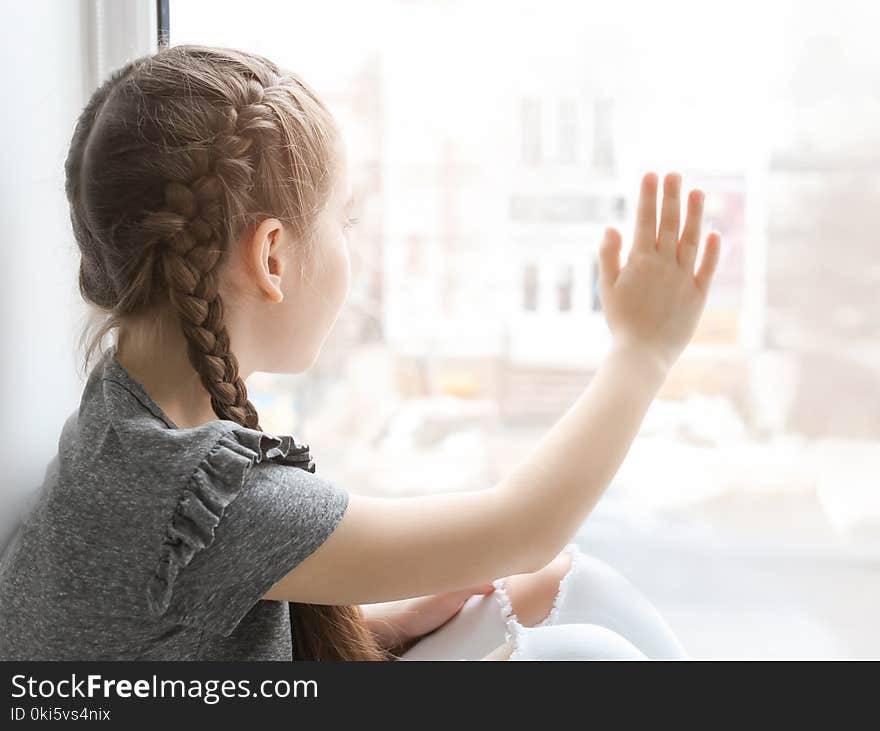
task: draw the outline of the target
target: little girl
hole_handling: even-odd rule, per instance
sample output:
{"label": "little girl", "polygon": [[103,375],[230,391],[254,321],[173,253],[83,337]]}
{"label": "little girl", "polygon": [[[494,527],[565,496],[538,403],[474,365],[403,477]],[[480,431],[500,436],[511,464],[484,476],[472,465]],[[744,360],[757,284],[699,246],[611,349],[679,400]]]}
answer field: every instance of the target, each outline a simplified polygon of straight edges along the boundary
{"label": "little girl", "polygon": [[692,190],[680,232],[680,175],[666,175],[657,227],[658,176],[649,172],[642,180],[633,245],[625,265],[620,262],[621,235],[609,228],[601,246],[601,296],[614,344],[583,394],[501,483],[482,491],[393,499],[362,496],[320,477],[308,444],[262,431],[244,382],[252,372],[299,373],[312,365],[346,298],[350,274],[346,237],[353,205],[345,146],[329,110],[300,78],[260,56],[226,49],[179,45],[139,59],[114,73],[94,94],[77,122],[65,167],[73,230],[82,256],[79,289],[106,316],[86,350],[86,363],[108,333],[114,341],[91,370],[78,408],[63,425],[57,454],[0,565],[0,660],[143,660],[679,658],[685,653],[657,611],[623,577],[568,543],[618,469],[656,392],[696,327],[719,256],[720,237],[710,233],[696,268],[704,194]]}

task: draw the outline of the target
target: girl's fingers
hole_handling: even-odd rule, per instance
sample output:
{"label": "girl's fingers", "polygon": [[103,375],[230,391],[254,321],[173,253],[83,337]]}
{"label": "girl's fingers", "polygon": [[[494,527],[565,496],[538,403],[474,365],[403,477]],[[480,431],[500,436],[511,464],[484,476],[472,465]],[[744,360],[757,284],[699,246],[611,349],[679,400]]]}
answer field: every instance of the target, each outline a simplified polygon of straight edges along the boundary
{"label": "girl's fingers", "polygon": [[679,237],[680,219],[680,199],[681,177],[678,173],[669,173],[664,177],[662,207],[657,242],[657,250],[663,255],[670,258],[675,256]]}
{"label": "girl's fingers", "polygon": [[471,592],[473,594],[486,594],[491,593],[495,590],[494,583],[488,583],[473,588]]}
{"label": "girl's fingers", "polygon": [[633,250],[641,249],[645,251],[652,251],[656,245],[657,233],[656,214],[657,200],[658,178],[654,172],[648,172],[642,178],[636,216]]}
{"label": "girl's fingers", "polygon": [[720,256],[720,252],[721,238],[719,232],[712,232],[707,237],[700,265],[696,273],[695,278],[697,286],[703,293],[707,292],[709,286],[716,270]]}
{"label": "girl's fingers", "polygon": [[705,194],[699,190],[692,190],[688,197],[686,218],[678,248],[678,260],[680,264],[686,271],[693,273],[696,256],[701,234],[701,227]]}
{"label": "girl's fingers", "polygon": [[622,238],[620,233],[615,229],[610,227],[606,229],[604,237],[599,249],[600,273],[600,287],[609,287],[613,285],[617,279],[620,271],[620,253],[622,246]]}

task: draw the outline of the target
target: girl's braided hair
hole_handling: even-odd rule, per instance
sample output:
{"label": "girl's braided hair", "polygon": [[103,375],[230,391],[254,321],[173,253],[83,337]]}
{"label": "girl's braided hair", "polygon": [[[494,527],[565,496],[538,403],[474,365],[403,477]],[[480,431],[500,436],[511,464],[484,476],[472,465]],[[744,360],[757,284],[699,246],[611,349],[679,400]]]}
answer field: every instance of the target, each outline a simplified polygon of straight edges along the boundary
{"label": "girl's braided hair", "polygon": [[[187,342],[188,358],[208,393],[216,416],[259,430],[258,414],[248,397],[224,322],[223,304],[219,292],[219,268],[229,245],[268,216],[284,221],[304,244],[303,259],[310,259],[313,227],[333,184],[333,144],[339,131],[330,112],[304,80],[259,55],[230,49],[188,45],[168,47],[119,68],[96,90],[77,121],[65,165],[66,189],[74,234],[81,253],[79,288],[84,298],[102,311],[103,322],[86,346],[86,366],[105,335],[126,322],[125,318],[149,312],[173,312]],[[358,606],[293,605],[298,660],[385,659],[385,655],[363,624]]]}

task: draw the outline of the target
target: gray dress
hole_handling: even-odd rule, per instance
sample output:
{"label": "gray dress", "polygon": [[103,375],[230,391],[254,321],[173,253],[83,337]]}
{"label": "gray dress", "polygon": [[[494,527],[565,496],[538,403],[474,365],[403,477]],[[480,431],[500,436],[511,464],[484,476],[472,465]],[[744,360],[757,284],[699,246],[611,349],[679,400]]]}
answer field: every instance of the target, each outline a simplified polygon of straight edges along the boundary
{"label": "gray dress", "polygon": [[57,456],[48,464],[44,482],[0,561],[0,660],[295,660],[288,602],[261,600],[267,590],[329,538],[348,506],[348,492],[317,474],[307,444],[298,444],[293,437],[260,432],[220,418],[195,428],[177,428],[116,358],[111,346],[89,375],[79,407],[63,425]]}

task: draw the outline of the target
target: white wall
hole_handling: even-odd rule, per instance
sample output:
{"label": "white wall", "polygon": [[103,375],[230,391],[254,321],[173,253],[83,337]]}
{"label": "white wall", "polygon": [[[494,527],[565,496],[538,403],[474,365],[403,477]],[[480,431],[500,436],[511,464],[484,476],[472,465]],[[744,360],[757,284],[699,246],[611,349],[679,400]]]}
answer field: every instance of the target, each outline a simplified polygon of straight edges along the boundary
{"label": "white wall", "polygon": [[148,0],[128,0],[112,4],[96,0],[31,0],[3,5],[4,36],[0,48],[0,96],[4,102],[0,122],[0,350],[0,496],[38,485],[55,450],[64,420],[78,406],[83,384],[77,365],[77,341],[86,311],[77,287],[79,256],[69,222],[69,211],[64,192],[64,160],[77,117],[101,76],[135,53],[148,51],[149,10],[155,19],[155,3]]}
{"label": "white wall", "polygon": [[0,454],[2,458],[4,487],[22,488],[40,481],[45,464],[55,452],[62,422],[77,404],[81,388],[74,365],[75,333],[85,309],[80,305],[76,287],[77,259],[63,187],[63,162],[75,121],[86,100],[89,55],[84,3],[37,0],[32,2],[3,4],[5,35],[0,51],[4,112],[0,117],[0,244],[3,284],[0,290],[0,343],[3,353],[0,374]]}

